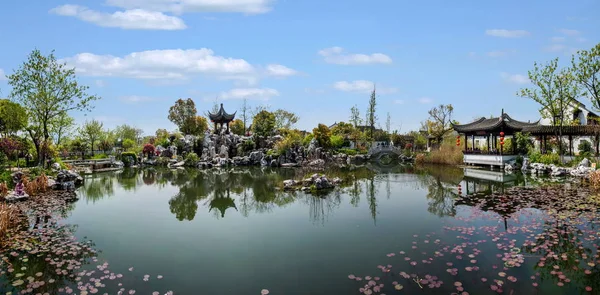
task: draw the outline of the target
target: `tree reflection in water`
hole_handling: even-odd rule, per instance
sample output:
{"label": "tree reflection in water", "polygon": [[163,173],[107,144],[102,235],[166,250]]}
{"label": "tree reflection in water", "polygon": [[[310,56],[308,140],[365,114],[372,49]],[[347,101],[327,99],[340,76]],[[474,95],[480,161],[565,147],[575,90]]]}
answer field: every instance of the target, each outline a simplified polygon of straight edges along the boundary
{"label": "tree reflection in water", "polygon": [[166,186],[176,187],[178,191],[168,202],[170,210],[179,221],[190,221],[194,219],[200,206],[203,207],[216,218],[224,218],[229,210],[240,212],[242,216],[247,217],[253,213],[267,213],[275,208],[284,207],[294,202],[301,202],[309,206],[310,220],[315,223],[324,224],[329,216],[343,201],[342,194],[348,194],[351,206],[358,207],[363,196],[367,203],[375,225],[378,213],[378,197],[391,198],[393,189],[391,184],[411,186],[415,189],[423,189],[427,190],[428,211],[440,217],[454,216],[456,212],[457,187],[464,178],[463,169],[453,167],[427,166],[414,167],[410,165],[380,166],[370,164],[366,167],[329,169],[324,173],[330,178],[340,177],[344,183],[338,188],[315,196],[296,191],[288,192],[282,190],[282,182],[286,179],[302,179],[313,173],[304,169],[238,168],[215,170],[181,169],[126,169],[120,172],[99,174],[87,178],[80,194],[88,200],[95,202],[104,197],[114,195],[117,187],[127,191],[135,191],[138,187],[146,185],[160,189]]}

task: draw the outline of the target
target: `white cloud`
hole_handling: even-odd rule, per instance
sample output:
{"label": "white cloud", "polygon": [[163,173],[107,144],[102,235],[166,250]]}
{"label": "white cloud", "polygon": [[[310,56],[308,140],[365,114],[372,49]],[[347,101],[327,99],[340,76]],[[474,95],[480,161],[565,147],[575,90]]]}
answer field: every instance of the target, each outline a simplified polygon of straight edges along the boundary
{"label": "white cloud", "polygon": [[7,80],[6,74],[3,69],[0,68],[0,81]]}
{"label": "white cloud", "polygon": [[530,83],[528,76],[519,74],[511,74],[503,72],[499,75],[506,81],[517,84],[525,84]]}
{"label": "white cloud", "polygon": [[265,100],[263,101],[269,100],[273,97],[281,95],[277,90],[269,88],[236,88],[225,92],[221,92],[217,98],[224,100],[235,99],[242,99],[246,98],[248,99]]}
{"label": "white cloud", "polygon": [[250,14],[260,14],[268,12],[272,9],[272,4],[276,1],[272,0],[106,0],[106,5],[129,9],[143,9],[155,11],[168,12],[178,14],[197,12],[232,12]]}
{"label": "white cloud", "polygon": [[553,37],[551,39],[550,38],[551,42],[558,43],[563,42],[567,39],[564,37],[560,37],[557,36]]}
{"label": "white cloud", "polygon": [[112,13],[105,13],[92,10],[84,6],[74,5],[63,5],[52,9],[51,8],[50,12],[58,15],[75,17],[80,20],[98,25],[102,27],[115,27],[125,29],[158,30],[181,30],[187,28],[184,22],[181,18],[166,15],[161,12],[144,10],[145,9],[135,9],[123,11],[119,11]]}
{"label": "white cloud", "polygon": [[90,53],[82,53],[63,59],[68,65],[75,67],[77,72],[82,75],[100,77],[121,77],[141,79],[184,79],[193,74],[208,74],[230,78],[251,75],[255,74],[255,68],[249,63],[243,59],[228,58],[215,55],[212,50],[205,48],[199,49],[189,49],[157,50],[134,52],[122,57],[107,55],[98,55]]}
{"label": "white cloud", "polygon": [[319,51],[318,54],[324,57],[325,62],[333,64],[346,65],[355,65],[378,64],[392,64],[392,59],[388,56],[382,53],[364,54],[354,54],[344,53],[343,48],[339,47],[332,47],[330,48],[326,48]]}
{"label": "white cloud", "polygon": [[514,38],[525,37],[531,35],[530,32],[523,30],[516,30],[496,29],[490,29],[485,31],[485,34],[491,36],[507,38]]}
{"label": "white cloud", "polygon": [[154,101],[158,99],[153,97],[141,96],[131,95],[129,96],[124,96],[120,97],[120,100],[126,103],[130,103],[132,104],[136,103]]}
{"label": "white cloud", "polygon": [[403,104],[406,102],[404,100],[396,99],[398,100],[394,100],[394,104]]}
{"label": "white cloud", "polygon": [[[338,81],[333,84],[333,88],[342,91],[349,92],[368,93],[372,92],[375,86],[375,82],[364,80],[356,80],[351,82],[347,81]],[[397,92],[399,90],[396,88],[388,88],[376,87],[376,92],[379,94],[388,94]]]}
{"label": "white cloud", "polygon": [[422,97],[418,99],[418,102],[422,104],[429,104],[433,102],[433,100],[431,98],[427,97]]}
{"label": "white cloud", "polygon": [[551,52],[562,52],[566,54],[572,54],[577,52],[577,48],[567,46],[563,44],[554,44],[544,47],[544,51]]}
{"label": "white cloud", "polygon": [[560,29],[557,31],[565,35],[570,36],[578,36],[582,33],[577,30],[569,29]]}
{"label": "white cloud", "polygon": [[281,77],[285,77],[292,76],[298,74],[298,72],[297,71],[282,65],[276,64],[270,64],[266,66],[267,75],[272,76]]}

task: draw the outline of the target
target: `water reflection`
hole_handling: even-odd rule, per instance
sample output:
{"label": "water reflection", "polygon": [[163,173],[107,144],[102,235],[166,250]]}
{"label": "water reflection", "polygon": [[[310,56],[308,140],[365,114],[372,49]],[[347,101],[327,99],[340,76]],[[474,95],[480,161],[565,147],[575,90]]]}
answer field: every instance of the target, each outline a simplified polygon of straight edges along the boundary
{"label": "water reflection", "polygon": [[[505,187],[530,184],[536,182],[519,174],[511,175],[491,171],[434,166],[421,166],[417,167],[400,165],[390,166],[369,165],[361,168],[340,168],[324,171],[329,178],[340,177],[344,181],[340,187],[317,196],[308,195],[302,192],[287,192],[282,190],[282,182],[286,179],[301,179],[309,176],[311,172],[300,169],[279,169],[263,168],[208,170],[186,169],[126,169],[120,172],[89,175],[79,193],[88,201],[96,202],[105,197],[113,196],[116,190],[135,191],[144,185],[161,189],[168,186],[177,188],[177,193],[169,199],[168,204],[171,213],[180,221],[191,221],[201,209],[217,218],[225,218],[230,211],[239,212],[243,217],[269,212],[297,201],[309,206],[310,220],[315,223],[324,224],[331,213],[344,201],[357,208],[362,198],[367,202],[373,222],[377,224],[378,206],[378,196],[390,199],[396,186],[403,186],[418,190],[425,189],[428,202],[428,212],[439,217],[455,217],[457,205],[472,205],[477,203],[477,199],[492,192],[503,191]],[[471,195],[473,199],[463,198],[463,193]],[[503,217],[513,212],[500,212]]]}

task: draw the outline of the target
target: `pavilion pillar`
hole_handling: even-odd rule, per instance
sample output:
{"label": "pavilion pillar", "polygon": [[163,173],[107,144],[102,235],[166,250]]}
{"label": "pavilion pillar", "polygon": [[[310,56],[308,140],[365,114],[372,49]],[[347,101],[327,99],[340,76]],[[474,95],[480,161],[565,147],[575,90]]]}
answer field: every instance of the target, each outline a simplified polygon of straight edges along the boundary
{"label": "pavilion pillar", "polygon": [[468,150],[468,144],[466,143],[468,143],[467,139],[467,135],[465,132],[465,141],[464,139],[465,143],[465,152],[469,151]]}
{"label": "pavilion pillar", "polygon": [[229,122],[225,123],[227,124],[227,134],[231,133],[230,132],[229,126]]}
{"label": "pavilion pillar", "polygon": [[569,156],[572,156],[573,155],[572,146],[572,135],[569,135],[568,139],[569,141]]}
{"label": "pavilion pillar", "polygon": [[516,148],[517,150],[517,143],[516,138],[513,134],[511,141],[512,147],[512,151],[513,155],[516,155],[517,153]]}
{"label": "pavilion pillar", "polygon": [[473,133],[472,138],[472,149],[474,152],[475,148],[475,136]]}
{"label": "pavilion pillar", "polygon": [[598,157],[600,151],[598,149],[599,145],[598,147],[598,141],[600,141],[600,137],[597,133],[596,136],[596,157]]}

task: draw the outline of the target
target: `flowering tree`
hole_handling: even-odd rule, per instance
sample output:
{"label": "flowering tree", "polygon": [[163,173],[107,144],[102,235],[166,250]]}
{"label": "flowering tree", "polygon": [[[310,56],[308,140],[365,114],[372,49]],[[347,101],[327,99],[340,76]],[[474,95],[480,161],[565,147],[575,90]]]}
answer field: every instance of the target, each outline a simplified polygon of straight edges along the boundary
{"label": "flowering tree", "polygon": [[17,153],[23,149],[24,148],[22,142],[17,139],[10,137],[5,137],[0,139],[0,152],[4,153],[10,160],[11,156],[16,157]]}
{"label": "flowering tree", "polygon": [[142,151],[144,155],[148,155],[148,157],[152,157],[153,156],[155,152],[155,146],[149,143],[147,144],[145,144]]}

